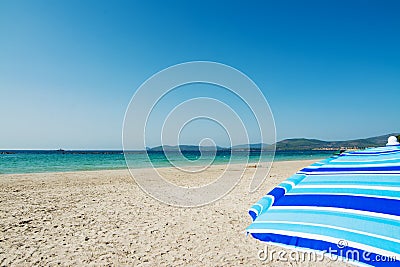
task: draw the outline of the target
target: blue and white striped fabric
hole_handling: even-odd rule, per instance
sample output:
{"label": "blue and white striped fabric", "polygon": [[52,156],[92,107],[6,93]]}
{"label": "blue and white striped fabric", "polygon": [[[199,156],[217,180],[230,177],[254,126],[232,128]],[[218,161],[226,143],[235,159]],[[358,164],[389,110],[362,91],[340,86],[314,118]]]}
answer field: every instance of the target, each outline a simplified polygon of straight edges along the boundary
{"label": "blue and white striped fabric", "polygon": [[280,184],[248,210],[254,222],[246,229],[253,237],[262,241],[295,248],[313,250],[321,252],[329,252],[359,265],[376,266],[400,266],[400,146],[389,146],[345,153],[319,162],[303,169]]}

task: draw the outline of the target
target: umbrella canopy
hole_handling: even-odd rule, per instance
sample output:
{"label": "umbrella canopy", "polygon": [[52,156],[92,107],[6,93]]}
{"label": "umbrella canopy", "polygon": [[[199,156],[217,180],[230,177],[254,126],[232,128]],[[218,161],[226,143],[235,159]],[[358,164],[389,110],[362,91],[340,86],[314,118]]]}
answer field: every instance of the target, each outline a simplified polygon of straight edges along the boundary
{"label": "umbrella canopy", "polygon": [[290,246],[296,249],[308,249],[323,253],[330,253],[357,264],[376,266],[400,265],[400,146],[388,146],[344,153],[321,161],[303,169],[280,184],[250,208],[249,212],[254,222],[245,230],[257,239],[278,245]]}

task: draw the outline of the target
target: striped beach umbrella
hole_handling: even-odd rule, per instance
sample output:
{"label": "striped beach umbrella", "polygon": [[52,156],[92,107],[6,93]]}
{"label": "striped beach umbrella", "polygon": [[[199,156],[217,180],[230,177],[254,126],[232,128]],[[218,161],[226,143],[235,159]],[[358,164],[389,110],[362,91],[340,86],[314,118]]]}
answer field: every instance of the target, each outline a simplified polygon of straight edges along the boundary
{"label": "striped beach umbrella", "polygon": [[301,250],[308,250],[321,254],[338,257],[358,265],[377,266],[400,266],[400,146],[394,145],[344,153],[316,163],[299,171],[276,187],[250,208],[249,212],[254,222],[245,230],[255,238],[265,242]]}

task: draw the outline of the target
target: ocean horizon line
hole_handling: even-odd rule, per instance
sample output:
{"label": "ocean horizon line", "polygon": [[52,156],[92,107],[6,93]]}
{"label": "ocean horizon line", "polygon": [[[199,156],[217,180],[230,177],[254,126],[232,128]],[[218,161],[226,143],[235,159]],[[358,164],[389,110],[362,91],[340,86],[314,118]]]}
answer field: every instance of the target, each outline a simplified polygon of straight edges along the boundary
{"label": "ocean horizon line", "polygon": [[[44,148],[46,149],[38,148],[1,148],[0,152],[15,151],[71,151],[80,151],[97,152],[101,151],[108,152],[121,152],[125,151],[130,152],[137,152],[154,151],[163,147],[173,148],[176,147],[188,147],[192,148],[197,147],[202,149],[211,147],[223,150],[236,149],[245,149],[249,147],[252,149],[260,149],[271,150],[275,145],[276,151],[286,150],[315,150],[328,148],[333,149],[339,149],[343,147],[348,148],[358,148],[362,149],[368,147],[377,147],[385,145],[388,137],[393,135],[396,136],[400,134],[396,133],[388,133],[390,134],[381,135],[373,137],[334,141],[327,141],[311,138],[288,138],[278,141],[273,144],[261,143],[255,143],[241,144],[229,146],[218,145],[214,146],[200,146],[195,144],[161,145],[139,149],[133,149],[125,150],[120,148],[110,149],[102,149],[98,148],[94,149],[88,149],[74,148],[72,149],[60,147],[56,148]],[[185,151],[185,149],[181,149],[181,151]]]}

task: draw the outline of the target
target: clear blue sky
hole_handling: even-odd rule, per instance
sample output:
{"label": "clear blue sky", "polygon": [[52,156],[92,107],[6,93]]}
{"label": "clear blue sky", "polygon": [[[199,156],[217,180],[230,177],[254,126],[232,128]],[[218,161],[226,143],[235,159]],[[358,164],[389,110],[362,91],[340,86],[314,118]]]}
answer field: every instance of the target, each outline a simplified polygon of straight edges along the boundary
{"label": "clear blue sky", "polygon": [[269,102],[275,118],[278,139],[301,137],[335,140],[367,137],[399,131],[400,57],[400,1],[161,1],[40,1],[2,0],[0,7],[0,149],[52,149],[62,147],[68,149],[121,149],[121,129],[125,110],[133,93],[148,77],[166,67],[186,61],[205,60],[221,62],[241,70],[257,83]]}

